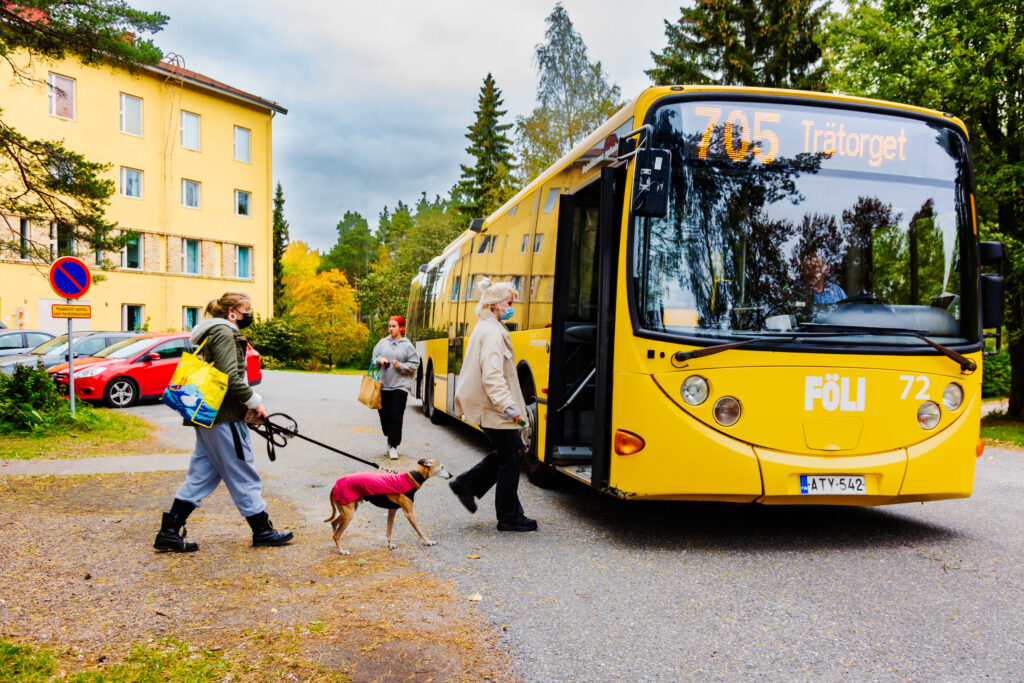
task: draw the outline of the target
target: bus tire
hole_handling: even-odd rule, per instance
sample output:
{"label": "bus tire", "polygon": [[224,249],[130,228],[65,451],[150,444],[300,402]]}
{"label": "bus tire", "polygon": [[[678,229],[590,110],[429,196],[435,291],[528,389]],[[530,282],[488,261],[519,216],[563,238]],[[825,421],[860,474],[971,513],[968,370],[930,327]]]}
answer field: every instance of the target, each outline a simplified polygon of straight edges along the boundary
{"label": "bus tire", "polygon": [[530,482],[540,488],[553,488],[557,483],[558,473],[550,466],[539,460],[536,434],[538,418],[538,405],[535,401],[526,407],[528,426],[520,431],[526,449],[523,458],[523,467]]}
{"label": "bus tire", "polygon": [[434,393],[435,387],[433,369],[431,368],[427,373],[423,390],[422,404],[424,415],[427,416],[431,423],[437,425],[442,424],[443,420],[443,414],[434,405]]}

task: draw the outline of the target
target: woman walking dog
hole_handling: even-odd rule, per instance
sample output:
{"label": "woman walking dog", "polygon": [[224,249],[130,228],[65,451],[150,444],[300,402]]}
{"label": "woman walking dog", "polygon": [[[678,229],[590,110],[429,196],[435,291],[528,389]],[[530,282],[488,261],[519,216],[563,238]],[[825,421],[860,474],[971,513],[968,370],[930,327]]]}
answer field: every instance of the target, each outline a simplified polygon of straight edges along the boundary
{"label": "woman walking dog", "polygon": [[292,531],[275,531],[265,511],[266,505],[262,497],[262,481],[255,467],[249,431],[244,420],[249,411],[262,419],[267,416],[261,397],[249,387],[246,376],[246,340],[240,331],[252,323],[252,301],[246,293],[229,291],[207,304],[203,320],[192,331],[190,342],[197,346],[205,340],[202,355],[206,361],[228,376],[227,391],[211,428],[195,426],[196,441],[185,482],[178,490],[169,512],[163,513],[161,527],[153,546],[159,551],[190,552],[198,550],[197,543],[185,541],[184,525],[191,512],[223,481],[240,513],[252,527],[252,546],[281,546],[293,539]]}
{"label": "woman walking dog", "polygon": [[387,440],[389,460],[397,460],[399,456],[397,449],[402,439],[402,430],[407,399],[419,364],[419,359],[414,346],[405,336],[405,322],[402,316],[391,316],[388,322],[388,336],[380,340],[374,348],[372,355],[372,364],[381,366],[381,407],[378,411],[383,432]]}
{"label": "woman walking dog", "polygon": [[466,421],[480,426],[489,440],[493,450],[476,465],[450,482],[450,487],[465,507],[473,514],[477,508],[476,499],[481,497],[495,485],[495,506],[498,529],[502,531],[532,531],[537,529],[537,522],[525,516],[517,493],[521,460],[525,448],[520,435],[525,402],[517,377],[512,342],[503,321],[512,318],[516,289],[509,283],[490,284],[484,281],[481,285],[482,292],[476,310],[479,320],[469,338],[455,395],[455,409]]}

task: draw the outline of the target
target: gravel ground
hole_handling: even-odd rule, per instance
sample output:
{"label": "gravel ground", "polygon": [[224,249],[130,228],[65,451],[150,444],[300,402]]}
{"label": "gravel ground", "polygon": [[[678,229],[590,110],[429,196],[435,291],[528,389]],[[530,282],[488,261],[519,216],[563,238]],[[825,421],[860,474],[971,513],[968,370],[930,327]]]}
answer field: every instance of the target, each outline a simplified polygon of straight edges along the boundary
{"label": "gravel ground", "polygon": [[[1024,604],[1021,521],[1024,517],[1024,453],[990,448],[978,462],[975,495],[966,500],[860,509],[617,501],[570,482],[551,492],[536,489],[524,478],[519,490],[527,513],[541,523],[537,533],[499,533],[494,526],[492,494],[483,499],[479,514],[470,516],[441,482],[429,481],[417,499],[416,514],[427,534],[441,543],[428,549],[419,545],[414,531],[402,519],[396,520],[397,551],[420,567],[454,582],[465,596],[480,593],[479,609],[504,634],[520,675],[527,680],[717,680],[741,677],[812,680],[1020,680],[1024,662],[1024,632],[1019,613]],[[269,411],[283,410],[296,418],[303,433],[363,457],[384,461],[385,444],[375,413],[355,401],[360,377],[267,372],[261,390]],[[327,517],[326,494],[337,477],[365,466],[294,439],[272,464],[260,455],[260,470],[311,524]],[[409,399],[399,469],[421,457],[436,457],[458,474],[482,456],[487,442],[474,430],[455,424],[434,427],[419,411],[419,400]],[[344,538],[354,551],[377,549],[384,544],[385,514],[363,507]],[[132,410],[173,427],[175,417],[162,405],[146,405]],[[332,544],[326,524],[321,534],[295,540],[318,552]]]}

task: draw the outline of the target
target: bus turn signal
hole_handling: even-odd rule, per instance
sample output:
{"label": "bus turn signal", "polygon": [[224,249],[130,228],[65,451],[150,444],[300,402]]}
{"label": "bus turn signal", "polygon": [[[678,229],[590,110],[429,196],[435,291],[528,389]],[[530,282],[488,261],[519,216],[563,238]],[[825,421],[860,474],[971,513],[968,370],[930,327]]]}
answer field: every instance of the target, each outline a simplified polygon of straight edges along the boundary
{"label": "bus turn signal", "polygon": [[614,437],[614,449],[617,455],[630,455],[638,452],[645,447],[645,442],[640,436],[624,430],[616,430]]}
{"label": "bus turn signal", "polygon": [[985,448],[984,440],[980,437],[977,441],[976,450],[976,457],[980,457],[983,453]]}

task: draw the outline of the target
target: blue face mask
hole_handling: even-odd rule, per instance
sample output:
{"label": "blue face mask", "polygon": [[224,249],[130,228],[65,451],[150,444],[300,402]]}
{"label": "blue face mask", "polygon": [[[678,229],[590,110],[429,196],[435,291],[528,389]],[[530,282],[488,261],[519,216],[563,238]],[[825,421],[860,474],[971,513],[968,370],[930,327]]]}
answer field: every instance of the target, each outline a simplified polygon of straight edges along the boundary
{"label": "blue face mask", "polygon": [[510,320],[514,314],[514,310],[512,306],[508,306],[510,307],[504,309],[501,314],[500,319],[504,321]]}

